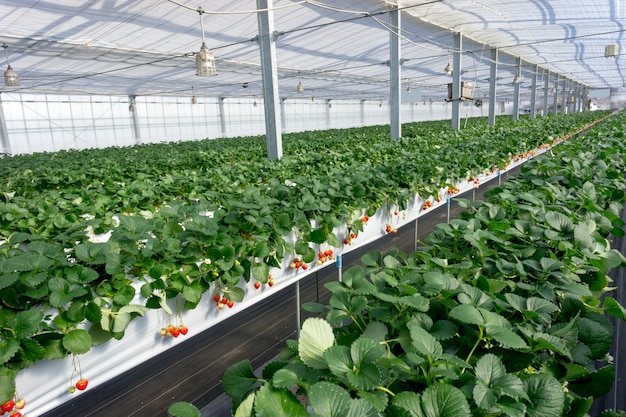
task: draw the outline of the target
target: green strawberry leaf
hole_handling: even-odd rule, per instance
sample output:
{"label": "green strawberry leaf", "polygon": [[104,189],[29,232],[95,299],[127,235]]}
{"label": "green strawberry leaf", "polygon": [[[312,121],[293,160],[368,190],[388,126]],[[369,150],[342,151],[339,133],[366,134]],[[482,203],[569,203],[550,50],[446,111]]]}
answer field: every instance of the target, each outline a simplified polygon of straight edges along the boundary
{"label": "green strawberry leaf", "polygon": [[254,404],[256,396],[256,392],[252,392],[244,399],[237,408],[234,417],[254,417]]}
{"label": "green strawberry leaf", "polygon": [[185,402],[177,402],[168,408],[168,412],[169,416],[174,417],[200,417],[201,413],[199,409],[191,403]]}
{"label": "green strawberry leaf", "polygon": [[4,404],[15,396],[15,383],[16,371],[3,366],[0,369],[0,403]]}
{"label": "green strawberry leaf", "polygon": [[349,410],[351,401],[349,393],[344,389],[339,386],[329,382],[318,382],[310,387],[308,391],[308,398],[311,406],[316,416],[323,417],[339,417],[346,416]]}
{"label": "green strawberry leaf", "polygon": [[81,329],[74,329],[65,334],[62,341],[64,347],[69,353],[78,354],[87,353],[85,352],[89,351],[92,345],[92,341],[91,336],[88,331]]}
{"label": "green strawberry leaf", "polygon": [[234,409],[239,404],[248,393],[252,390],[259,380],[254,374],[251,362],[247,359],[239,362],[229,367],[224,374],[222,384],[225,393],[226,393],[233,398]]}
{"label": "green strawberry leaf", "polygon": [[424,415],[422,410],[420,394],[413,392],[406,391],[402,391],[393,397],[392,404],[395,408],[402,410],[408,417],[423,417]]}
{"label": "green strawberry leaf", "polygon": [[264,384],[257,393],[254,403],[255,417],[306,417],[308,414],[305,408],[291,392],[287,390],[280,390],[273,388],[271,384]]}
{"label": "green strawberry leaf", "polygon": [[528,417],[549,417],[562,415],[564,404],[564,400],[565,396],[561,384],[553,376],[546,374],[534,374],[523,380],[524,387],[527,393],[528,399],[526,402],[527,408],[526,412]]}
{"label": "green strawberry leaf", "polygon": [[422,394],[422,408],[424,417],[468,417],[471,415],[469,405],[462,391],[454,386],[440,383],[427,387]]}

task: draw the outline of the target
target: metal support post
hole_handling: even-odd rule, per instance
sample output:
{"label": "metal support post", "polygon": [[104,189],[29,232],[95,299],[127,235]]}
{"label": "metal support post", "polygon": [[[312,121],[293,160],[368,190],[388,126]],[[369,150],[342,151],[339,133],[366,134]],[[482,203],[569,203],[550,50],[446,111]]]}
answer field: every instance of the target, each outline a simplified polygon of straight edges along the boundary
{"label": "metal support post", "polygon": [[9,155],[11,154],[11,149],[9,136],[5,117],[3,107],[1,96],[0,92],[0,146],[1,144],[0,152]]}
{"label": "metal support post", "polygon": [[138,115],[138,111],[136,101],[136,97],[132,94],[129,98],[129,110],[131,114],[132,124],[134,134],[135,142],[137,145],[141,144],[141,136]]}
{"label": "metal support post", "polygon": [[496,89],[497,72],[498,50],[494,47],[491,51],[490,75],[489,84],[489,106],[488,125],[495,125],[496,121]]}
{"label": "metal support post", "polygon": [[538,72],[538,65],[534,65],[533,68],[532,85],[531,89],[530,118],[532,119],[536,118],[536,97]]}
{"label": "metal support post", "polygon": [[454,48],[452,56],[453,57],[452,92],[452,130],[460,130],[460,114],[461,92],[461,88],[462,44],[462,33],[454,33],[453,36],[454,44]]}
{"label": "metal support post", "polygon": [[390,113],[391,141],[396,141],[402,136],[401,127],[401,113],[400,115],[401,103],[400,95],[401,87],[401,49],[399,37],[399,33],[401,29],[401,23],[400,12],[396,6],[392,6],[389,15],[391,31],[389,31],[390,41]]}
{"label": "metal support post", "polygon": [[517,121],[519,117],[520,88],[521,84],[521,58],[519,57],[515,60],[517,61],[516,68],[516,75],[514,79],[513,107],[512,120]]}
{"label": "metal support post", "polygon": [[258,41],[260,47],[264,105],[265,114],[266,136],[268,160],[274,160],[281,159],[283,151],[282,146],[281,123],[279,101],[278,80],[275,43],[278,33],[274,31],[273,4],[273,0],[257,0],[257,9],[262,10],[257,13],[259,34]]}
{"label": "metal support post", "polygon": [[544,88],[543,97],[542,110],[542,114],[543,116],[547,116],[548,112],[548,108],[549,88],[550,74],[548,70],[544,75]]}

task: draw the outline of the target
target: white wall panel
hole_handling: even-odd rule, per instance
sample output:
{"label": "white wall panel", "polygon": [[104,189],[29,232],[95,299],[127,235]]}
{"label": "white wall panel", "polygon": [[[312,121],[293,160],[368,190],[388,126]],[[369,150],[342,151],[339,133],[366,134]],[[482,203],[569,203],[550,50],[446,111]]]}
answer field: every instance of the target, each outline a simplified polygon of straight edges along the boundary
{"label": "white wall panel", "polygon": [[[12,153],[17,154],[39,152],[51,152],[67,149],[103,148],[113,146],[130,146],[136,143],[134,136],[128,98],[115,96],[35,95],[5,94],[2,101]],[[221,138],[219,98],[197,96],[197,103],[192,104],[190,95],[182,97],[136,97],[136,110],[140,127],[141,143],[151,143]],[[368,125],[383,125],[389,123],[389,109],[387,101],[371,100],[329,100],[317,97],[312,93],[300,98],[286,99],[281,107],[285,111],[283,132],[294,132],[354,127]],[[224,117],[226,122],[226,137],[257,136],[265,133],[262,97],[223,98]],[[446,102],[433,102],[429,100],[402,104],[402,119],[404,123],[421,121],[450,119],[452,106]],[[461,119],[472,117],[486,117],[489,111],[486,102],[480,109],[471,102],[461,103]],[[512,102],[498,104],[509,114],[512,110]],[[502,114],[501,107],[495,114]]]}

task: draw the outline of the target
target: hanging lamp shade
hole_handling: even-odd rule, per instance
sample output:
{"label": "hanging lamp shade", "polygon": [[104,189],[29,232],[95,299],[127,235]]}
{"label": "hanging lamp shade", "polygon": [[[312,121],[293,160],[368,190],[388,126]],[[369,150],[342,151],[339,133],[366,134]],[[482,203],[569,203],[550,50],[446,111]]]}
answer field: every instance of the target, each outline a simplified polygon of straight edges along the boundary
{"label": "hanging lamp shade", "polygon": [[304,88],[303,84],[299,81],[298,85],[297,86],[297,93],[302,93],[304,92]]}
{"label": "hanging lamp shade", "polygon": [[19,86],[19,78],[16,72],[12,68],[9,62],[8,53],[8,45],[2,43],[2,47],[5,51],[5,55],[7,63],[7,69],[4,73],[5,86]]}
{"label": "hanging lamp shade", "polygon": [[513,84],[519,84],[520,82],[520,76],[518,75],[516,75],[513,80]]}
{"label": "hanging lamp shade", "polygon": [[453,71],[451,66],[449,62],[444,69],[444,71],[447,75],[451,75]]}
{"label": "hanging lamp shade", "polygon": [[207,47],[205,42],[203,42],[199,52],[196,55],[196,76],[216,76],[217,74],[214,55],[212,53]]}
{"label": "hanging lamp shade", "polygon": [[5,86],[19,86],[19,78],[17,74],[12,68],[9,64],[7,69],[4,73]]}

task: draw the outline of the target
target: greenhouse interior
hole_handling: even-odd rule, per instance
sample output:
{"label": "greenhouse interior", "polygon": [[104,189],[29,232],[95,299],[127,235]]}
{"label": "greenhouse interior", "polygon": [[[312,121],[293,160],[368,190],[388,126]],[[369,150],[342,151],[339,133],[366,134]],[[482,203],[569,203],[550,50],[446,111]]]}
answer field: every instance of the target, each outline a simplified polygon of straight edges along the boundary
{"label": "greenhouse interior", "polygon": [[527,0],[261,0],[253,1],[123,0],[0,0],[0,36],[5,70],[0,95],[0,383],[1,415],[38,417],[153,416],[191,417],[314,416],[321,417],[626,416],[621,350],[626,313],[624,289],[626,203],[626,40],[626,3],[619,0],[567,1]]}

